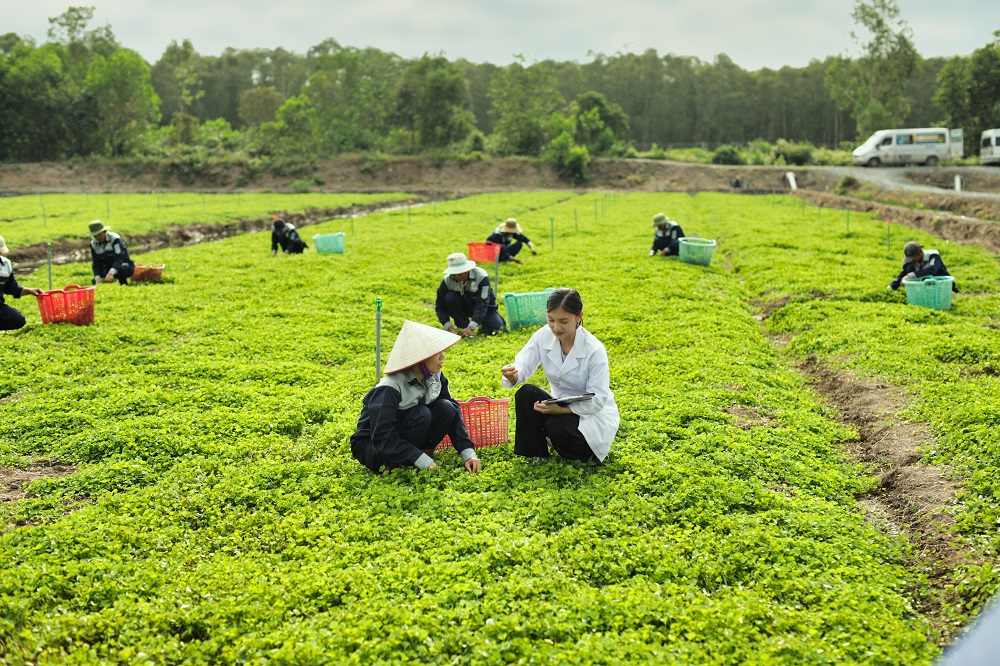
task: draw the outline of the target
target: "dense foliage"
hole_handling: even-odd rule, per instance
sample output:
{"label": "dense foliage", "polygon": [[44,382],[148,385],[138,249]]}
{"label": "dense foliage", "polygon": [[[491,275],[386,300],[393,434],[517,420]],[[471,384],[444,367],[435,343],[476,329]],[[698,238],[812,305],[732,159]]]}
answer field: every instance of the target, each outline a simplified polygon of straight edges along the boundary
{"label": "dense foliage", "polygon": [[996,86],[997,70],[978,50],[971,60],[957,57],[944,72],[945,58],[920,59],[909,42],[908,31],[893,0],[858,0],[853,11],[860,30],[873,35],[857,56],[833,56],[802,67],[745,71],[723,53],[710,62],[649,49],[642,53],[595,54],[591,62],[520,61],[504,66],[427,56],[410,60],[377,49],[349,47],[329,38],[298,55],[281,49],[227,50],[219,56],[201,55],[190,41],[172,42],[152,66],[118,43],[109,26],[89,29],[93,9],[75,6],[53,19],[48,41],[38,47],[30,36],[0,35],[0,161],[32,161],[82,155],[135,155],[176,158],[197,149],[254,157],[323,157],[346,152],[412,153],[417,152],[541,155],[558,140],[552,159],[561,154],[566,134],[591,157],[625,155],[652,148],[746,144],[756,139],[838,147],[864,137],[873,125],[929,126],[940,123],[945,112],[953,126],[965,126],[968,137],[985,121],[981,106]]}
{"label": "dense foliage", "polygon": [[[39,457],[79,465],[71,476],[34,482],[28,498],[0,507],[0,641],[7,661],[219,662],[632,663],[931,663],[935,635],[910,602],[926,583],[903,567],[909,545],[870,526],[855,499],[874,483],[841,449],[855,433],[837,424],[768,341],[749,302],[791,293],[793,301],[767,322],[769,330],[798,333],[788,349],[891,377],[915,390],[914,417],[927,418],[943,438],[930,457],[994,465],[990,452],[966,449],[978,431],[946,419],[979,418],[992,402],[958,403],[962,368],[992,361],[987,312],[995,307],[1000,270],[984,253],[966,248],[941,248],[965,290],[950,313],[919,310],[883,288],[898,267],[898,248],[886,253],[882,225],[855,214],[848,234],[842,214],[784,205],[779,199],[712,195],[583,195],[541,193],[489,195],[369,216],[351,234],[342,219],[314,228],[316,232],[348,231],[346,254],[271,257],[261,234],[139,257],[167,265],[165,284],[99,287],[95,323],[89,327],[43,326],[28,308],[29,327],[3,338],[8,347],[0,462],[18,465]],[[348,443],[363,395],[374,382],[374,299],[383,297],[384,339],[391,341],[405,318],[433,324],[432,298],[447,254],[478,240],[512,214],[540,249],[521,266],[502,266],[499,293],[571,284],[583,292],[586,325],[608,348],[623,424],[606,465],[597,468],[563,461],[533,463],[513,457],[509,446],[483,450],[483,472],[465,475],[454,452],[441,453],[442,473],[402,470],[376,477],[349,458]],[[503,395],[498,373],[531,334],[530,330],[463,342],[448,352],[445,370],[458,397]],[[711,268],[646,256],[657,209],[682,222],[686,233],[720,240]],[[972,534],[998,504],[981,483],[959,522]],[[898,346],[938,359],[908,372]],[[89,275],[85,265],[56,268],[58,282],[79,282]]]}

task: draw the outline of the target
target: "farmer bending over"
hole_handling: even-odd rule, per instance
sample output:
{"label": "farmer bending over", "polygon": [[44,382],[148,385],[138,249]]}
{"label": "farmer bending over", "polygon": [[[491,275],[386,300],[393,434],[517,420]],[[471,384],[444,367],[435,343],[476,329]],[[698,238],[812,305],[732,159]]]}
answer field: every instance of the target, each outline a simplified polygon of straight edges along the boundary
{"label": "farmer bending over", "polygon": [[302,253],[304,249],[308,247],[306,243],[301,239],[295,228],[291,223],[287,223],[283,218],[275,217],[273,221],[273,230],[271,239],[272,245],[271,255],[275,257],[279,244],[285,254]]}
{"label": "farmer bending over", "polygon": [[432,457],[435,448],[448,434],[454,447],[460,453],[465,469],[471,473],[479,472],[481,465],[461,415],[460,407],[450,394],[448,380],[443,374],[444,351],[461,339],[458,335],[406,320],[392,348],[384,374],[378,384],[365,395],[355,434],[350,439],[352,456],[376,474],[385,466],[387,471],[398,466],[411,465],[420,469],[435,468],[436,464]]}
{"label": "farmer bending over", "polygon": [[475,262],[467,259],[464,253],[453,253],[448,256],[444,276],[437,290],[436,303],[436,313],[439,320],[446,330],[457,333],[462,337],[474,336],[480,327],[487,335],[507,330],[506,322],[498,312],[496,295],[490,283],[488,274],[484,269],[477,267]]}
{"label": "farmer bending over", "polygon": [[25,324],[25,318],[20,312],[4,303],[4,294],[10,295],[19,298],[25,294],[38,296],[42,293],[42,289],[22,287],[18,284],[15,278],[12,263],[5,257],[10,252],[2,236],[0,238],[0,330],[16,330],[22,328]]}
{"label": "farmer bending over", "polygon": [[[904,279],[921,278],[927,276],[950,276],[937,250],[923,250],[917,242],[911,241],[904,245],[904,262],[901,272],[888,286],[889,289],[896,290],[900,287]],[[952,292],[958,292],[957,285],[952,281]]]}
{"label": "farmer bending over", "polygon": [[499,226],[487,237],[487,241],[501,246],[499,260],[503,262],[511,261],[522,265],[523,262],[515,257],[525,244],[533,254],[537,254],[537,250],[530,240],[522,233],[522,229],[515,218],[508,218],[503,224]]}
{"label": "farmer bending over", "polygon": [[102,281],[109,283],[113,282],[117,279],[120,285],[127,286],[127,279],[133,275],[135,266],[131,260],[125,243],[122,238],[99,220],[94,220],[89,225],[89,233],[92,238],[90,244],[93,277],[92,284],[96,284]]}
{"label": "farmer bending over", "polygon": [[663,213],[660,212],[653,216],[653,226],[657,229],[654,233],[654,241],[648,256],[653,256],[659,253],[662,256],[678,254],[679,248],[679,239],[685,236],[679,224],[671,220]]}

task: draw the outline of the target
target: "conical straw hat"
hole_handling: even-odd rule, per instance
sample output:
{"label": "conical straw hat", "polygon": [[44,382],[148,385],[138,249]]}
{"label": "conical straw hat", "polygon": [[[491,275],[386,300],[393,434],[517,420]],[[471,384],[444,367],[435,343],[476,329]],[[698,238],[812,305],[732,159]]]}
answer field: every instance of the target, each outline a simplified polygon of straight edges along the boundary
{"label": "conical straw hat", "polygon": [[406,320],[403,325],[394,343],[384,370],[386,374],[394,373],[414,365],[443,351],[461,340],[460,336],[444,330]]}

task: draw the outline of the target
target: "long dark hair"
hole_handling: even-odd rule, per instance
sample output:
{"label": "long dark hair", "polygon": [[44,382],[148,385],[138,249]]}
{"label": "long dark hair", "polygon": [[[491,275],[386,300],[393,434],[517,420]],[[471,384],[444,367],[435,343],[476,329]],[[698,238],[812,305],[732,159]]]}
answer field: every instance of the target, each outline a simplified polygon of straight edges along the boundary
{"label": "long dark hair", "polygon": [[547,299],[546,306],[546,311],[549,312],[560,308],[573,315],[579,316],[583,311],[582,298],[577,290],[569,288],[558,288],[551,292]]}

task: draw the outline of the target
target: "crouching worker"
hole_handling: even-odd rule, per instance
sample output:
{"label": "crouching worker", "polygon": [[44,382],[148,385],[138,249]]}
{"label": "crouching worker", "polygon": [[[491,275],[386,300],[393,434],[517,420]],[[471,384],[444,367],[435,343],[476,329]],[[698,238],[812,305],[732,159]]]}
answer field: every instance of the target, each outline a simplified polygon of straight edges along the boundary
{"label": "crouching worker", "polygon": [[98,220],[89,223],[89,233],[91,237],[90,247],[92,260],[93,284],[103,281],[109,283],[113,282],[117,279],[120,285],[127,286],[127,279],[133,275],[135,266],[131,260],[125,243],[119,234],[110,231],[110,228]]}
{"label": "crouching worker", "polygon": [[272,244],[271,256],[275,256],[279,245],[285,254],[298,254],[303,252],[308,246],[300,237],[295,227],[291,223],[287,223],[283,218],[275,217],[273,221],[273,228],[271,240]]}
{"label": "crouching worker", "polygon": [[22,328],[25,324],[25,318],[20,312],[4,303],[4,294],[19,298],[25,294],[38,296],[42,293],[41,289],[23,287],[18,284],[15,278],[12,263],[5,257],[10,253],[2,236],[0,239],[0,330],[16,330]]}
{"label": "crouching worker", "polygon": [[447,378],[443,374],[444,351],[461,339],[458,335],[411,321],[405,321],[392,349],[385,367],[385,374],[374,388],[365,396],[356,431],[350,440],[353,457],[377,474],[383,466],[388,470],[398,466],[413,466],[420,469],[437,468],[431,454],[447,434],[460,455],[466,470],[473,474],[480,470],[480,462],[461,415],[460,407],[450,394]]}
{"label": "crouching worker", "polygon": [[657,229],[654,233],[654,241],[648,256],[653,256],[657,254],[663,256],[676,255],[679,251],[679,239],[685,236],[679,224],[671,220],[663,213],[660,212],[653,216],[653,226]]}
{"label": "crouching worker", "polygon": [[511,262],[523,264],[516,256],[525,244],[533,254],[537,254],[537,250],[531,241],[524,235],[521,227],[515,218],[509,218],[499,226],[487,237],[487,241],[496,244],[501,245],[499,258],[500,262]]}
{"label": "crouching worker", "polygon": [[[888,286],[891,290],[897,290],[901,285],[903,280],[933,276],[941,277],[950,275],[939,254],[936,250],[923,250],[917,242],[911,241],[904,245],[904,262],[901,272]],[[952,281],[952,292],[958,292],[957,285]]]}
{"label": "crouching worker", "polygon": [[443,278],[437,291],[435,309],[439,320],[446,330],[457,333],[462,337],[471,337],[481,328],[485,334],[490,335],[498,331],[507,331],[505,319],[499,315],[496,295],[490,283],[488,274],[484,269],[477,267],[475,262],[467,259],[464,253],[453,253],[448,256]]}

